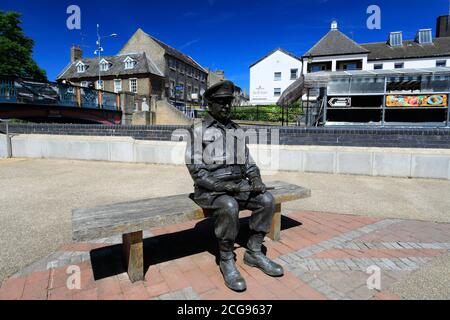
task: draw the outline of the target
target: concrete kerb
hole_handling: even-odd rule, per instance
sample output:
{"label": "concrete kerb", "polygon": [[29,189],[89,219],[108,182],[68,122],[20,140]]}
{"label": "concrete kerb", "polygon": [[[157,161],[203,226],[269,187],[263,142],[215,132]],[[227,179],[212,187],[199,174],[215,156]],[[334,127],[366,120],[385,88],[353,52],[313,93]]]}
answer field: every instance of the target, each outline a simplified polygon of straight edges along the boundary
{"label": "concrete kerb", "polygon": [[[423,178],[444,179],[450,179],[450,150],[446,149],[381,148],[318,146],[250,145],[249,148],[256,161],[263,170],[308,172],[360,175]],[[184,158],[185,142],[158,141],[136,140],[130,137],[82,136],[45,135],[24,135],[15,135],[12,139],[13,156],[25,158],[44,158],[105,161],[175,165],[184,165]],[[6,141],[1,134],[0,139],[0,156],[6,154]]]}

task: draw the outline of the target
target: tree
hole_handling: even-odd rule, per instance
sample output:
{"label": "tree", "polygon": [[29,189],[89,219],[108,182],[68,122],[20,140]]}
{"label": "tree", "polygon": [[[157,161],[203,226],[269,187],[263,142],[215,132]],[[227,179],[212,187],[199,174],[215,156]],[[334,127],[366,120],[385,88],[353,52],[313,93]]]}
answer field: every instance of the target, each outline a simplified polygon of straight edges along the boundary
{"label": "tree", "polygon": [[34,41],[26,36],[20,26],[21,22],[20,18],[21,14],[17,12],[6,12],[0,10],[0,76],[11,76],[29,78],[40,81],[47,81],[46,72],[40,68],[33,59],[32,56]]}

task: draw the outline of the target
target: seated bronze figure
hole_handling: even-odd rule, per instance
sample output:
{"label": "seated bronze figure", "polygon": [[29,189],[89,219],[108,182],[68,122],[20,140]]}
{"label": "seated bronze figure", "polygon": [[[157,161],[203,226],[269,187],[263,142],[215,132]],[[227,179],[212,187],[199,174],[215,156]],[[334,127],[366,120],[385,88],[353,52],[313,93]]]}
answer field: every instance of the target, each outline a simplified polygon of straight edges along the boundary
{"label": "seated bronze figure", "polygon": [[[208,104],[208,112],[202,122],[193,125],[191,129],[191,141],[186,154],[187,167],[194,182],[194,189],[193,200],[201,207],[211,211],[214,219],[215,233],[219,243],[220,259],[220,269],[223,275],[225,283],[230,289],[237,291],[246,291],[246,282],[235,265],[234,244],[239,231],[239,210],[252,210],[250,221],[250,233],[244,258],[244,263],[250,266],[259,268],[268,275],[276,277],[283,275],[283,268],[265,256],[261,250],[263,241],[270,228],[275,208],[274,199],[262,181],[259,169],[250,156],[245,139],[236,138],[236,130],[243,130],[231,120],[231,107],[234,99],[235,85],[229,81],[224,81],[210,87],[205,93],[204,98]],[[243,156],[239,157],[240,147]]]}

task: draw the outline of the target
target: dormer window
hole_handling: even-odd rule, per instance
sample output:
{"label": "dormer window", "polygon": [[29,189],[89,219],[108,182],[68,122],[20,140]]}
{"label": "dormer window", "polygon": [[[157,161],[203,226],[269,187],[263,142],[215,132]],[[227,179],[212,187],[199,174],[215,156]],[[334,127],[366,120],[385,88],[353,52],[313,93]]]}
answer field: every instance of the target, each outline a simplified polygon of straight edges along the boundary
{"label": "dormer window", "polygon": [[79,61],[81,62],[78,62],[76,66],[78,74],[79,73],[84,73],[86,70],[86,66],[83,62]]}
{"label": "dormer window", "polygon": [[402,46],[402,32],[391,32],[390,34],[389,45],[393,47],[398,46]]}
{"label": "dormer window", "polygon": [[128,57],[124,60],[125,68],[126,69],[133,69],[135,67],[136,63],[137,62],[130,57]]}
{"label": "dormer window", "polygon": [[432,30],[430,29],[420,29],[418,32],[416,41],[417,40],[419,44],[431,44],[432,42]]}
{"label": "dormer window", "polygon": [[107,60],[103,59],[102,59],[100,63],[100,71],[108,71],[110,67],[110,63]]}

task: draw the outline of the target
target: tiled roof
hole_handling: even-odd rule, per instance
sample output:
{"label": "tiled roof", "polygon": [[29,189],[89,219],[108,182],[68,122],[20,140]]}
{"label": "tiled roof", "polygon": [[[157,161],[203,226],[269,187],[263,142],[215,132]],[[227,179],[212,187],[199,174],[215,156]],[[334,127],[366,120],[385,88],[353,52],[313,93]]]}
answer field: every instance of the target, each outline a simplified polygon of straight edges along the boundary
{"label": "tiled roof", "polygon": [[404,41],[402,46],[391,47],[388,43],[384,42],[361,44],[362,47],[370,51],[368,56],[368,60],[386,60],[399,59],[418,58],[429,57],[450,56],[450,37],[445,37],[441,38],[434,38],[432,44],[420,44],[413,40],[408,40]]}
{"label": "tiled roof", "polygon": [[308,51],[304,56],[305,57],[310,55],[314,57],[321,56],[327,56],[338,55],[351,54],[368,53],[368,50],[359,45],[354,41],[349,38],[344,34],[338,30],[331,30]]}
{"label": "tiled roof", "polygon": [[155,41],[165,50],[167,54],[176,58],[196,68],[201,70],[206,73],[207,71],[191,57],[185,54],[170,46],[158,39],[144,32],[146,35]]}
{"label": "tiled roof", "polygon": [[[163,77],[162,73],[151,59],[144,53],[135,53],[133,54],[127,54],[115,56],[110,56],[100,57],[110,63],[110,68],[106,71],[101,71],[101,76],[135,75],[136,74],[146,74],[150,73],[159,76]],[[97,77],[99,73],[99,64],[98,58],[85,58],[78,61],[71,63],[56,79],[71,79],[78,78]],[[132,69],[125,69],[124,60],[129,57],[136,61],[136,66]],[[78,74],[76,66],[81,60],[87,67],[86,71]]]}
{"label": "tiled roof", "polygon": [[277,51],[280,51],[292,57],[293,58],[301,61],[301,58],[300,58],[294,54],[285,50],[281,48],[276,48],[267,54],[251,65],[250,64],[250,68],[257,64],[271,55]]}

